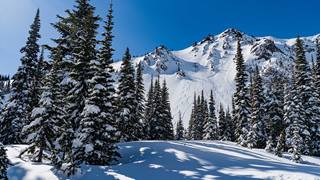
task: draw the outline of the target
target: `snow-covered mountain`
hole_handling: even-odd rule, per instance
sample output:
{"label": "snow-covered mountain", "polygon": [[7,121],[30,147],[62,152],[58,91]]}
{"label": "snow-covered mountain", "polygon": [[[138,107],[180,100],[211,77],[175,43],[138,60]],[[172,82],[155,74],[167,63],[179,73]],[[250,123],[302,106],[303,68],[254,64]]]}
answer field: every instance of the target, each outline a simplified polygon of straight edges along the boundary
{"label": "snow-covered mountain", "polygon": [[[263,37],[256,37],[248,35],[235,29],[228,29],[225,31],[215,36],[209,35],[201,41],[185,49],[176,51],[171,51],[163,46],[157,47],[154,51],[133,60],[135,64],[141,61],[144,68],[144,77],[146,90],[149,89],[151,77],[155,77],[160,73],[161,78],[166,80],[169,88],[172,113],[174,117],[174,122],[177,121],[179,110],[182,114],[185,127],[190,117],[194,93],[199,94],[202,89],[207,96],[212,88],[217,106],[221,103],[226,107],[230,106],[231,102],[231,96],[234,91],[235,63],[233,59],[236,51],[236,43],[239,36],[241,39],[243,54],[249,71],[257,64],[263,73],[270,68],[274,68],[284,72],[285,74],[290,72],[294,56],[294,48],[295,38],[289,39],[280,39],[269,36]],[[320,34],[308,37],[303,37],[307,59],[310,60],[315,56],[315,42],[318,37],[320,40]],[[114,65],[115,69],[119,70],[121,62],[116,62]]]}

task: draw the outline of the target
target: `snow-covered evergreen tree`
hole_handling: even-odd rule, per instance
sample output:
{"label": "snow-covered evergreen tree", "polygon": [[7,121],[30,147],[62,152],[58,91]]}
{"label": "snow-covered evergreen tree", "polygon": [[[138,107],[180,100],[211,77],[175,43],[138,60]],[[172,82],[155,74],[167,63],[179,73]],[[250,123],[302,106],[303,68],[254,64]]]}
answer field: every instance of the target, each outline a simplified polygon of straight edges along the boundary
{"label": "snow-covered evergreen tree", "polygon": [[292,146],[292,161],[300,163],[302,160],[301,155],[303,150],[301,144],[304,144],[303,139],[300,135],[300,131],[299,122],[295,121],[297,120],[296,118],[293,122],[293,129]]}
{"label": "snow-covered evergreen tree", "polygon": [[234,130],[233,129],[234,125],[232,119],[229,107],[226,112],[226,114],[225,119],[227,124],[226,127],[224,135],[225,140],[230,141],[232,141],[233,135]]}
{"label": "snow-covered evergreen tree", "polygon": [[23,55],[21,59],[21,65],[18,69],[17,73],[13,76],[12,89],[11,95],[8,102],[5,106],[2,112],[1,117],[1,133],[0,140],[5,144],[21,143],[22,137],[21,131],[24,125],[29,124],[32,109],[37,105],[39,99],[39,95],[35,91],[34,85],[38,83],[33,81],[36,81],[35,75],[37,71],[38,61],[38,54],[40,50],[39,46],[38,41],[40,37],[39,30],[40,32],[40,13],[38,9],[32,25],[31,25],[28,38],[25,46],[20,50]]}
{"label": "snow-covered evergreen tree", "polygon": [[284,114],[283,110],[284,106],[284,86],[285,82],[284,75],[274,68],[270,68],[266,70],[264,78],[265,89],[266,89],[264,94],[265,98],[265,102],[262,108],[264,111],[263,116],[263,120],[266,125],[266,130],[268,139],[267,144],[268,149],[274,149],[277,143],[279,137],[281,133],[285,128],[283,118]]}
{"label": "snow-covered evergreen tree", "polygon": [[162,104],[161,88],[160,83],[160,79],[159,76],[155,82],[153,90],[153,102],[152,109],[153,107],[152,114],[150,117],[149,126],[149,138],[152,140],[165,140],[167,130],[165,128],[165,123],[163,120],[163,112],[161,108],[163,107]]}
{"label": "snow-covered evergreen tree", "polygon": [[162,114],[161,117],[163,125],[163,127],[165,131],[164,138],[166,140],[173,140],[174,138],[174,133],[172,121],[171,109],[170,105],[168,88],[165,79],[162,84],[161,93],[161,110]]}
{"label": "snow-covered evergreen tree", "polygon": [[296,134],[299,133],[303,140],[303,144],[302,153],[305,154],[310,154],[312,150],[311,148],[312,144],[311,134],[314,123],[318,120],[319,114],[318,108],[315,107],[317,104],[318,99],[314,95],[312,91],[311,84],[311,70],[307,61],[306,60],[302,39],[297,38],[295,46],[296,60],[295,58],[294,75],[295,79],[294,84],[294,90],[297,92],[293,96],[293,101],[297,103],[301,103],[302,109],[296,109],[296,112],[300,119],[299,121],[291,121],[297,123],[296,128],[292,130],[295,132],[294,137],[298,139]]}
{"label": "snow-covered evergreen tree", "polygon": [[265,127],[266,129],[265,123],[263,117],[265,111],[264,110],[264,98],[262,82],[261,76],[260,76],[258,67],[256,65],[256,68],[253,76],[252,95],[251,99],[252,101],[252,111],[250,125],[250,130],[248,134],[247,141],[248,145],[246,145],[250,148],[264,148],[266,143],[266,136]]}
{"label": "snow-covered evergreen tree", "polygon": [[142,71],[143,71],[141,63],[138,63],[137,65],[135,83],[135,101],[136,105],[135,106],[136,108],[135,113],[135,117],[139,123],[138,125],[137,125],[139,129],[139,133],[138,135],[139,139],[147,139],[144,133],[143,134],[143,130],[144,124],[143,126],[144,120],[144,116],[145,107],[144,102],[145,104],[144,91],[144,86],[143,82]]}
{"label": "snow-covered evergreen tree", "polygon": [[131,55],[128,48],[127,48],[123,58],[120,72],[120,76],[118,90],[118,98],[117,102],[118,114],[118,129],[121,133],[120,138],[121,141],[132,141],[139,140],[140,133],[141,129],[140,130],[141,125],[138,119],[135,118],[136,107],[135,94],[135,82],[134,69],[131,62]]}
{"label": "snow-covered evergreen tree", "polygon": [[215,101],[213,97],[213,91],[211,90],[210,94],[209,103],[208,116],[205,120],[204,126],[204,130],[203,139],[208,140],[217,140],[219,136],[218,131],[218,127],[217,118],[215,114]]}
{"label": "snow-covered evergreen tree", "polygon": [[312,106],[313,118],[314,118],[311,122],[311,136],[312,140],[311,147],[311,154],[316,156],[320,156],[320,111],[319,113],[320,101],[320,43],[318,39],[316,41],[317,52],[316,55],[316,64],[313,64],[313,71],[312,82],[311,86],[312,98],[310,103]]}
{"label": "snow-covered evergreen tree", "polygon": [[280,157],[282,157],[282,153],[284,152],[285,148],[285,142],[286,144],[285,140],[286,142],[285,135],[286,137],[285,132],[286,131],[282,131],[282,133],[281,133],[276,146],[275,150],[275,154]]}
{"label": "snow-covered evergreen tree", "polygon": [[316,41],[316,58],[314,67],[315,71],[315,86],[318,93],[319,95],[320,93],[320,42],[318,38]]}
{"label": "snow-covered evergreen tree", "polygon": [[9,163],[9,161],[7,157],[6,150],[3,145],[4,144],[0,143],[0,179],[4,180],[8,180],[7,174],[7,170]]}
{"label": "snow-covered evergreen tree", "polygon": [[248,94],[248,90],[246,86],[247,78],[246,69],[242,53],[241,45],[240,40],[238,40],[237,45],[237,51],[235,56],[236,68],[237,71],[235,79],[236,91],[233,98],[234,98],[235,110],[233,119],[237,123],[235,133],[237,141],[240,145],[246,146],[245,142],[246,140],[246,136],[249,130],[248,127],[248,123],[250,116],[250,106]]}
{"label": "snow-covered evergreen tree", "polygon": [[[109,42],[110,37],[105,37],[102,47],[100,51],[99,58],[90,61],[90,71],[94,73],[88,84],[88,96],[85,102],[84,108],[81,114],[81,119],[79,128],[76,139],[77,145],[76,150],[77,148],[76,156],[83,158],[84,162],[94,165],[108,165],[114,161],[119,157],[115,143],[117,142],[116,133],[116,124],[114,116],[114,103],[113,99],[114,93],[111,76],[113,71],[111,67],[112,57],[111,43],[112,37]],[[106,28],[106,36],[112,36],[109,31],[112,18],[112,5],[110,5],[109,13]],[[127,59],[130,60],[130,54]]]}
{"label": "snow-covered evergreen tree", "polygon": [[188,132],[188,139],[192,140],[193,138],[194,140],[195,127],[194,123],[196,118],[197,106],[196,93],[194,93],[194,99],[193,103],[192,110],[189,121]]}
{"label": "snow-covered evergreen tree", "polygon": [[236,141],[236,133],[237,121],[235,117],[235,108],[234,97],[232,97],[232,102],[231,107],[232,105],[231,116],[231,121],[232,121],[230,125],[231,137],[231,141],[234,142]]}
{"label": "snow-covered evergreen tree", "polygon": [[153,78],[152,76],[150,86],[148,91],[146,104],[145,105],[144,119],[143,128],[144,126],[143,130],[145,138],[146,139],[150,139],[150,134],[148,133],[152,133],[150,131],[150,123],[153,115],[154,109],[154,90]]}
{"label": "snow-covered evergreen tree", "polygon": [[[27,152],[32,154],[33,160],[37,162],[41,162],[44,157],[44,151],[48,151],[52,153],[56,153],[55,144],[55,140],[59,137],[62,130],[60,126],[63,121],[64,112],[60,105],[61,105],[61,100],[59,96],[59,86],[60,80],[58,75],[59,65],[57,60],[53,61],[53,66],[50,72],[45,78],[44,85],[41,89],[42,93],[39,103],[36,108],[33,109],[31,117],[31,123],[24,126],[23,130],[23,134],[27,134],[27,142],[31,144],[28,148]],[[50,159],[53,157],[46,157]]]}
{"label": "snow-covered evergreen tree", "polygon": [[71,152],[67,152],[68,156],[62,166],[63,171],[68,175],[76,173],[80,164],[84,162],[84,156],[78,156],[80,143],[77,133],[81,130],[80,126],[83,118],[82,113],[86,105],[86,100],[89,94],[90,81],[94,75],[94,71],[92,71],[90,64],[97,60],[97,49],[96,51],[97,42],[96,37],[99,17],[94,15],[95,8],[90,4],[88,0],[76,0],[75,10],[67,11],[69,17],[62,19],[62,23],[67,23],[67,27],[63,28],[72,28],[66,33],[71,33],[67,40],[71,47],[66,53],[68,58],[70,58],[68,63],[69,73],[68,75],[71,79],[70,88],[67,93],[65,100],[66,121],[71,124],[72,129],[70,131],[70,127],[66,127],[67,132],[71,131],[68,137],[64,137],[72,142],[72,147]]}
{"label": "snow-covered evergreen tree", "polygon": [[201,98],[203,96],[198,96],[197,100],[196,101],[196,107],[194,111],[194,117],[192,131],[193,131],[193,135],[192,135],[194,140],[202,140],[203,136],[203,131],[204,131],[203,127],[204,123],[204,115],[203,106]]}
{"label": "snow-covered evergreen tree", "polygon": [[225,136],[226,129],[227,127],[227,123],[225,117],[225,112],[222,104],[220,103],[219,113],[218,118],[218,128],[219,136],[219,140],[226,140],[227,138]]}
{"label": "snow-covered evergreen tree", "polygon": [[184,129],[182,119],[181,113],[179,110],[179,118],[177,123],[176,128],[175,140],[183,140],[184,138]]}

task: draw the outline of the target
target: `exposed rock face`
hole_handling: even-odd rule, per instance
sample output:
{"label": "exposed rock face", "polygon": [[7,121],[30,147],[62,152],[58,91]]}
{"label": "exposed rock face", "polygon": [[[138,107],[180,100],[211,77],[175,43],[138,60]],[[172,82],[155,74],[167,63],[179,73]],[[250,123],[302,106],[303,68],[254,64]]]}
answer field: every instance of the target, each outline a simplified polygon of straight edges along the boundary
{"label": "exposed rock face", "polygon": [[252,47],[250,51],[250,52],[256,56],[257,56],[257,59],[263,59],[267,60],[271,58],[274,52],[284,53],[276,46],[274,41],[269,39],[264,39],[264,38],[261,40],[256,42]]}

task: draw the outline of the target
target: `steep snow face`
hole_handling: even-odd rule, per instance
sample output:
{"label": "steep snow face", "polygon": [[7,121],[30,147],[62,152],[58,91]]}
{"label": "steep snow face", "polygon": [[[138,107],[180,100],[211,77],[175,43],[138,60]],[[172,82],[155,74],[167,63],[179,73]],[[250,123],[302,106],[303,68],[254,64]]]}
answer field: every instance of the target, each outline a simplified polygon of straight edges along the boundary
{"label": "steep snow face", "polygon": [[[241,37],[241,42],[243,53],[248,70],[250,71],[257,65],[260,69],[262,74],[271,68],[281,71],[283,74],[290,75],[294,58],[294,48],[295,38],[291,39],[280,39],[268,36],[264,37],[254,37],[246,34],[235,29],[227,29],[227,30],[215,36],[211,35],[207,36],[201,41],[185,49],[176,51],[169,51],[166,47],[162,46],[158,47],[152,52],[140,57],[134,58],[134,64],[141,62],[144,69],[144,82],[147,91],[149,89],[151,77],[156,77],[160,73],[160,78],[166,80],[169,88],[172,112],[174,119],[174,125],[177,121],[179,111],[181,111],[185,127],[187,126],[191,112],[194,93],[200,94],[203,89],[204,93],[207,97],[212,89],[215,98],[217,108],[221,102],[227,109],[231,104],[231,98],[235,88],[234,83],[234,78],[236,73],[235,68],[234,56],[236,52],[237,39]],[[307,60],[311,61],[315,56],[315,43],[316,39],[320,39],[320,35],[308,37],[302,37],[305,43]],[[115,69],[119,70],[121,62],[114,63]]]}

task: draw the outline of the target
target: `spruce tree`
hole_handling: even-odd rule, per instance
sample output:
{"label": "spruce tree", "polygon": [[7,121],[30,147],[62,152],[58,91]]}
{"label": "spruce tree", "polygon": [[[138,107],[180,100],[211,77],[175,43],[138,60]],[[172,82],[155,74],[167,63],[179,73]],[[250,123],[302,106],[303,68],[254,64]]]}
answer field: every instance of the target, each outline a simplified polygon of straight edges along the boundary
{"label": "spruce tree", "polygon": [[235,81],[236,87],[236,91],[233,98],[234,98],[234,102],[235,106],[234,111],[235,111],[234,116],[233,118],[236,124],[236,128],[235,133],[237,141],[240,145],[246,146],[245,142],[246,138],[246,136],[249,130],[248,127],[248,122],[250,115],[250,105],[248,95],[248,91],[246,86],[247,78],[246,69],[242,53],[241,45],[240,40],[238,40],[237,45],[237,51],[235,56],[236,68],[237,73],[236,74]]}
{"label": "spruce tree", "polygon": [[[114,72],[113,65],[112,67],[113,60],[112,58],[114,50],[112,47],[113,37],[114,39],[113,32],[113,28],[114,24],[113,19],[114,18],[113,13],[113,6],[112,1],[109,6],[108,14],[107,15],[107,19],[105,23],[104,30],[103,34],[102,32],[103,40],[100,42],[102,46],[99,52],[99,57],[101,61],[103,61],[104,64],[106,69],[105,70],[110,73]],[[113,80],[111,79],[108,81],[113,83]],[[109,79],[109,74],[108,77]]]}
{"label": "spruce tree", "polygon": [[162,101],[160,81],[159,76],[158,78],[155,82],[153,90],[153,110],[149,123],[149,138],[152,140],[166,140],[165,136],[167,131],[164,126],[165,122],[163,120],[163,112],[161,108],[163,107],[162,105]]}
{"label": "spruce tree", "polygon": [[140,123],[138,124],[137,125],[137,126],[139,133],[138,135],[139,139],[146,139],[146,138],[143,132],[143,126],[144,128],[143,122],[145,107],[144,102],[145,104],[144,91],[143,76],[142,71],[143,71],[142,67],[141,62],[137,64],[136,74],[135,83],[135,104],[136,102],[135,108],[136,106],[135,113],[135,118],[137,119],[136,121]]}
{"label": "spruce tree", "polygon": [[230,141],[232,141],[233,135],[233,130],[232,128],[234,127],[231,115],[230,113],[230,109],[228,108],[226,112],[226,116],[225,117],[226,122],[227,126],[226,124],[225,135],[225,140]]}
{"label": "spruce tree", "polygon": [[225,117],[225,112],[222,104],[220,102],[220,106],[218,118],[218,128],[219,136],[219,140],[223,140],[223,141],[227,139],[225,136],[226,129],[227,127],[227,123]]}
{"label": "spruce tree", "polygon": [[196,94],[194,94],[194,98],[192,110],[189,121],[188,132],[188,139],[192,140],[194,139],[195,125],[194,126],[196,115],[197,109],[197,105]]}
{"label": "spruce tree", "polygon": [[250,125],[250,131],[249,131],[247,139],[248,143],[248,147],[253,148],[264,148],[266,144],[266,136],[265,127],[266,129],[265,123],[263,117],[265,111],[264,110],[264,98],[262,82],[261,76],[260,76],[258,67],[256,65],[256,68],[253,77],[253,81],[251,98],[252,102],[252,111]]}
{"label": "spruce tree", "polygon": [[121,67],[120,72],[120,76],[118,90],[118,98],[117,102],[118,114],[118,129],[121,133],[120,138],[121,141],[134,141],[139,140],[139,135],[141,130],[140,127],[140,123],[135,117],[136,108],[135,93],[135,83],[134,70],[131,61],[131,55],[128,48],[127,48],[123,58]]}
{"label": "spruce tree", "polygon": [[206,118],[204,125],[204,132],[203,139],[208,140],[217,140],[219,136],[218,131],[218,126],[217,119],[215,113],[215,102],[213,96],[213,91],[211,90],[210,94],[209,103],[209,107],[208,118]]}
{"label": "spruce tree", "polygon": [[284,75],[277,70],[272,68],[269,68],[265,73],[265,82],[264,82],[266,90],[264,96],[265,94],[265,102],[262,108],[263,108],[264,114],[263,119],[266,125],[266,131],[268,139],[267,144],[267,149],[274,149],[277,143],[279,137],[281,133],[284,129],[285,128],[283,119],[284,113],[283,108],[284,110],[284,88],[285,80],[283,79]]}
{"label": "spruce tree", "polygon": [[[85,105],[81,114],[81,118],[77,140],[79,143],[76,156],[82,157],[85,162],[92,165],[108,165],[119,157],[115,143],[117,142],[116,133],[116,123],[114,120],[114,100],[113,102],[114,90],[112,84],[113,82],[111,78],[113,71],[111,67],[112,60],[111,39],[109,42],[109,37],[105,37],[102,48],[99,53],[99,58],[95,60],[91,60],[89,64],[90,66],[90,72],[94,72],[91,79],[88,83],[88,96],[85,102]],[[112,5],[110,5],[107,26],[110,26],[112,19],[112,9]],[[105,36],[112,36],[109,31],[110,27],[107,27]]]}
{"label": "spruce tree", "polygon": [[169,94],[167,86],[165,79],[162,84],[161,93],[161,111],[162,113],[161,117],[163,125],[164,131],[165,129],[164,139],[167,140],[173,140],[174,138],[174,134],[172,120],[171,110],[169,98]]}
{"label": "spruce tree", "polygon": [[[67,152],[69,155],[62,166],[62,170],[68,175],[76,173],[79,169],[80,164],[84,162],[85,160],[83,156],[78,155],[80,150],[81,144],[77,135],[82,129],[80,126],[83,118],[82,113],[86,105],[86,100],[89,94],[90,81],[94,75],[94,71],[92,71],[90,64],[97,60],[97,52],[96,48],[97,44],[96,36],[98,27],[98,21],[100,18],[94,14],[95,8],[90,4],[88,0],[76,0],[75,10],[67,11],[68,17],[64,19],[63,23],[67,23],[67,29],[70,25],[71,30],[66,32],[71,33],[67,40],[71,47],[67,55],[69,59],[66,65],[69,71],[70,82],[70,88],[69,88],[65,99],[66,121],[71,124],[71,129],[70,136],[65,138],[72,141],[72,146],[71,152]],[[70,131],[68,126],[66,131]]]}
{"label": "spruce tree", "polygon": [[9,161],[7,157],[6,150],[3,145],[4,144],[0,143],[0,179],[7,180],[8,180],[7,174],[7,170],[9,163]]}
{"label": "spruce tree", "polygon": [[[31,123],[24,126],[22,133],[27,135],[27,142],[32,145],[28,147],[27,152],[33,154],[33,160],[36,162],[42,162],[44,155],[44,151],[48,151],[52,153],[52,154],[56,152],[55,147],[55,141],[60,135],[62,131],[60,126],[63,121],[64,112],[60,105],[61,105],[61,100],[58,95],[59,91],[59,86],[60,80],[58,76],[58,62],[57,60],[53,62],[53,67],[49,74],[45,78],[44,85],[41,89],[42,93],[39,103],[36,108],[33,109],[31,117]],[[47,157],[48,159],[53,158],[51,157]]]}
{"label": "spruce tree", "polygon": [[286,142],[285,135],[286,137],[285,132],[286,131],[282,131],[282,133],[281,133],[275,149],[275,154],[280,157],[282,157],[282,153],[284,152],[285,148],[285,140]]}
{"label": "spruce tree", "polygon": [[234,97],[232,97],[232,102],[231,106],[232,104],[231,117],[231,122],[230,126],[231,136],[231,141],[234,142],[236,141],[236,133],[237,121],[235,117],[235,108]]}
{"label": "spruce tree", "polygon": [[293,129],[292,146],[292,160],[295,162],[300,163],[302,160],[301,155],[303,150],[301,144],[304,144],[303,139],[300,134],[301,134],[300,131],[299,122],[296,121],[297,119],[294,121],[293,122]]}
{"label": "spruce tree", "polygon": [[302,109],[297,109],[296,113],[300,116],[301,120],[295,122],[300,124],[296,126],[302,129],[293,129],[294,133],[293,135],[298,139],[295,134],[300,133],[304,143],[304,145],[302,148],[302,154],[310,154],[312,150],[312,141],[311,137],[312,129],[316,121],[318,121],[319,114],[318,108],[315,107],[317,104],[318,99],[314,95],[312,91],[311,84],[311,71],[308,63],[306,59],[302,39],[297,38],[295,46],[296,60],[295,58],[294,74],[295,78],[294,84],[296,92],[294,96],[293,95],[293,100],[297,103],[301,103]]}
{"label": "spruce tree", "polygon": [[317,52],[316,55],[316,64],[313,64],[312,77],[312,82],[310,87],[311,89],[312,95],[312,99],[310,99],[310,104],[313,110],[312,109],[312,114],[314,119],[311,122],[311,136],[312,140],[311,145],[311,154],[316,156],[320,156],[320,114],[319,110],[320,104],[320,87],[319,89],[320,81],[320,44],[318,38],[316,41]]}
{"label": "spruce tree", "polygon": [[1,117],[1,135],[0,139],[4,144],[8,144],[21,143],[23,138],[21,132],[23,126],[30,123],[30,118],[32,109],[37,105],[39,98],[38,94],[36,94],[34,87],[36,78],[35,77],[37,71],[39,47],[38,41],[40,37],[39,30],[40,32],[40,13],[38,9],[32,25],[30,27],[29,36],[27,40],[26,45],[19,51],[23,54],[21,60],[21,65],[18,69],[17,73],[13,76],[12,89],[11,95],[8,102],[5,106],[2,112]]}
{"label": "spruce tree", "polygon": [[[104,72],[105,80],[103,84],[103,85],[106,89],[105,99],[105,103],[106,109],[103,111],[107,111],[109,117],[105,119],[114,119],[116,118],[114,114],[116,113],[115,90],[114,86],[115,80],[114,82],[112,75],[113,77],[114,70],[112,65],[113,61],[113,58],[112,58],[114,50],[112,47],[112,42],[114,37],[113,34],[113,28],[114,24],[113,19],[113,6],[112,1],[109,6],[107,17],[104,28],[104,32],[102,34],[103,39],[100,43],[101,47],[98,54],[99,61],[101,64],[102,68]],[[113,124],[115,123],[114,121]]]}
{"label": "spruce tree", "polygon": [[202,140],[203,136],[203,126],[204,120],[203,107],[201,102],[201,96],[198,96],[197,100],[196,101],[196,107],[194,113],[193,129],[193,139],[196,140]]}
{"label": "spruce tree", "polygon": [[316,41],[316,55],[315,70],[315,86],[318,93],[319,95],[320,93],[320,42],[318,38]]}
{"label": "spruce tree", "polygon": [[153,77],[151,77],[151,80],[149,90],[147,96],[147,100],[145,105],[144,120],[143,127],[144,125],[144,133],[145,139],[150,139],[150,124],[154,111],[154,92]]}
{"label": "spruce tree", "polygon": [[175,140],[183,140],[184,138],[184,129],[182,119],[181,113],[179,110],[179,117],[176,127],[176,131]]}

